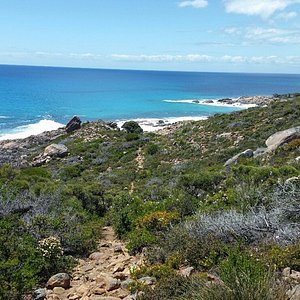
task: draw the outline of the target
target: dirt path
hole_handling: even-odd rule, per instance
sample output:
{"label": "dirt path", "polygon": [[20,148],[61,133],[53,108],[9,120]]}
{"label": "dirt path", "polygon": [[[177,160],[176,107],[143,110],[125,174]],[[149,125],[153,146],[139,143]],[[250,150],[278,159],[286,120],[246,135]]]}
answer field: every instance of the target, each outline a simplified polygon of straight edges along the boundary
{"label": "dirt path", "polygon": [[[137,164],[136,171],[136,172],[140,172],[139,171],[144,169],[144,157],[142,153],[142,148],[140,147],[137,151],[137,155],[135,160]],[[129,195],[132,195],[134,191],[135,187],[134,182],[135,181],[131,182],[129,189]]]}
{"label": "dirt path", "polygon": [[128,254],[124,243],[116,238],[111,227],[103,227],[103,237],[98,246],[98,251],[91,254],[88,259],[82,260],[79,261],[79,265],[75,268],[72,275],[71,286],[69,289],[64,289],[60,287],[57,287],[52,290],[47,290],[47,295],[46,299],[51,300],[118,300],[122,299],[127,300],[136,299],[128,290],[128,284],[133,281],[130,278],[130,268],[141,264],[141,256],[132,256]]}

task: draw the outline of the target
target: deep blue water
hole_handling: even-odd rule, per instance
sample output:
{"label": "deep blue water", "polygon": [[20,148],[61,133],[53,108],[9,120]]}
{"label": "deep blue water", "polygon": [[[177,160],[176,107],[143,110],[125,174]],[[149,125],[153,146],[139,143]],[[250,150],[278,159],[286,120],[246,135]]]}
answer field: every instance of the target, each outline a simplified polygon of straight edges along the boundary
{"label": "deep blue water", "polygon": [[187,116],[207,116],[219,112],[230,112],[234,108],[190,104],[186,103],[170,103],[162,100],[205,99],[228,97],[237,97],[243,95],[269,95],[277,93],[300,92],[300,75],[260,74],[214,73],[178,72],[144,71],[63,68],[42,67],[10,66],[0,65],[0,134],[9,132],[19,126],[35,123],[47,119],[62,123],[66,123],[73,115],[79,115],[84,120],[102,119],[107,120],[145,118],[161,118]]}

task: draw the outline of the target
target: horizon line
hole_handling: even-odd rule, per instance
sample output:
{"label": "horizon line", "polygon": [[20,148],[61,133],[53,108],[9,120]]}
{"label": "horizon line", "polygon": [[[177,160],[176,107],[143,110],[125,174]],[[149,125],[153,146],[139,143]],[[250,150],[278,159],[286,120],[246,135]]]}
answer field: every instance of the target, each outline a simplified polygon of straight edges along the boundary
{"label": "horizon line", "polygon": [[243,74],[264,75],[300,75],[300,71],[299,73],[292,73],[274,72],[276,73],[268,72],[253,72],[225,71],[205,71],[177,70],[171,70],[149,69],[139,69],[117,68],[112,68],[90,67],[68,66],[39,65],[23,64],[4,64],[0,63],[0,66],[9,66],[22,67],[53,68],[75,69],[97,70],[126,71],[151,72],[164,72],[185,73],[213,73],[234,74]]}

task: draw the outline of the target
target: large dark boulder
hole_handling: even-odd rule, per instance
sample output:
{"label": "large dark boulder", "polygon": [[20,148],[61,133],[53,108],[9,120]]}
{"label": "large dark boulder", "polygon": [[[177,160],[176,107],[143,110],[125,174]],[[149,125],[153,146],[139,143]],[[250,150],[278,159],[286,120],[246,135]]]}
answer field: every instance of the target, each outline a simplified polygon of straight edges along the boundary
{"label": "large dark boulder", "polygon": [[77,116],[75,116],[67,123],[66,128],[65,127],[67,133],[70,133],[77,130],[81,128],[81,123],[82,123],[79,117]]}

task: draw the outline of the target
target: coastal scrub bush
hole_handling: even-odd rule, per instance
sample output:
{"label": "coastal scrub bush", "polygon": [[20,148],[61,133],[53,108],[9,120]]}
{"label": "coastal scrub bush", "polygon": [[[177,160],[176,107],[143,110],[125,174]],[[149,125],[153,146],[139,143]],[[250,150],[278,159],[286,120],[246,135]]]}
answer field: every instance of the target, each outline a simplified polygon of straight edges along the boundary
{"label": "coastal scrub bush", "polygon": [[139,134],[143,133],[143,129],[141,127],[137,122],[133,121],[129,121],[125,122],[122,126],[122,128],[128,133],[134,133]]}
{"label": "coastal scrub bush", "polygon": [[[170,264],[173,260],[176,265],[185,264],[191,265],[201,270],[207,270],[217,263],[223,255],[222,245],[219,239],[212,235],[198,236],[197,238],[191,237],[182,224],[179,224],[166,233],[157,245],[159,248],[161,254],[159,258],[162,261],[166,261]],[[155,256],[151,248],[145,253],[147,261],[152,261]],[[158,250],[154,248],[154,252],[158,252]]]}
{"label": "coastal scrub bush", "polygon": [[138,140],[139,138],[139,134],[134,132],[129,132],[125,137],[125,138],[127,142],[134,141]]}
{"label": "coastal scrub bush", "polygon": [[173,223],[174,224],[178,222],[179,220],[179,214],[175,212],[160,211],[156,211],[145,215],[136,221],[136,225],[137,229],[141,229],[144,228],[150,231],[161,231],[165,229]]}
{"label": "coastal scrub bush", "polygon": [[203,170],[204,171],[199,171],[199,173],[195,173],[182,175],[179,181],[179,184],[190,194],[197,196],[202,193],[201,192],[201,191],[210,192],[214,190],[221,181],[223,179],[223,175],[221,173],[215,172],[211,172]]}
{"label": "coastal scrub bush", "polygon": [[121,193],[113,199],[110,211],[110,219],[116,233],[120,238],[135,228],[135,221],[149,210],[150,212],[152,209],[152,205],[150,202],[149,205],[143,202],[140,198],[136,197],[132,197],[126,193]]}
{"label": "coastal scrub bush", "polygon": [[137,299],[144,300],[166,300],[170,299],[175,300],[262,300],[282,300],[286,299],[285,292],[280,284],[276,283],[274,279],[266,266],[259,261],[245,253],[234,250],[230,250],[227,259],[220,264],[218,272],[220,277],[217,281],[209,282],[205,275],[193,275],[187,278],[180,276],[172,275],[165,277],[157,283],[154,289],[146,289],[143,295]]}
{"label": "coastal scrub bush", "polygon": [[0,218],[0,286],[1,284],[0,293],[0,299],[19,299],[24,292],[31,289],[38,281],[38,277],[43,265],[43,259],[37,248],[37,244],[33,237],[27,233],[21,221],[15,216],[8,217],[4,217]]}
{"label": "coastal scrub bush", "polygon": [[156,239],[155,235],[146,229],[141,229],[139,230],[135,230],[129,233],[128,238],[129,242],[127,244],[127,248],[131,254],[135,254],[142,251],[144,247],[150,246],[151,245],[155,243],[157,239]]}
{"label": "coastal scrub bush", "polygon": [[270,197],[268,208],[262,206],[250,209],[244,212],[240,212],[233,209],[211,213],[198,213],[192,220],[185,223],[185,227],[188,233],[192,238],[197,240],[212,235],[219,239],[224,243],[242,242],[248,244],[269,239],[280,245],[290,244],[296,242],[300,237],[299,231],[300,227],[299,209],[300,197],[300,188],[291,184],[278,187],[267,197]]}
{"label": "coastal scrub bush", "polygon": [[271,287],[271,273],[262,262],[258,261],[255,257],[252,257],[236,248],[237,249],[230,249],[227,259],[220,264],[220,276],[226,287],[230,290],[228,292],[232,294],[231,299],[258,300],[274,299],[270,293]]}
{"label": "coastal scrub bush", "polygon": [[153,143],[149,143],[146,147],[146,153],[150,155],[153,155],[157,153],[159,149],[159,146],[158,145]]}

